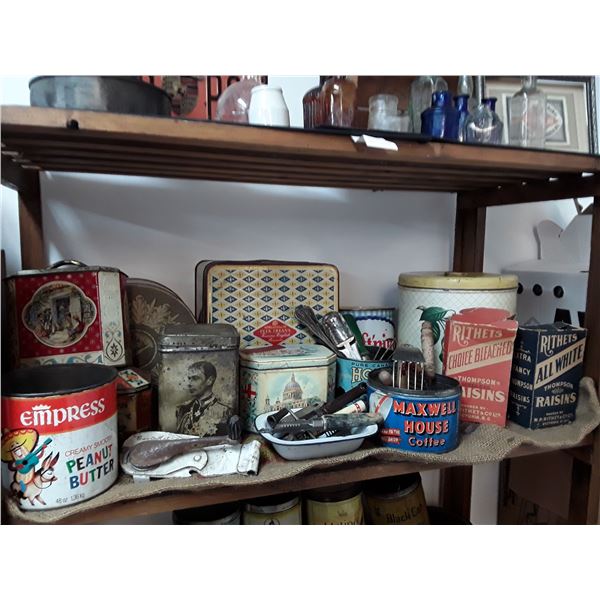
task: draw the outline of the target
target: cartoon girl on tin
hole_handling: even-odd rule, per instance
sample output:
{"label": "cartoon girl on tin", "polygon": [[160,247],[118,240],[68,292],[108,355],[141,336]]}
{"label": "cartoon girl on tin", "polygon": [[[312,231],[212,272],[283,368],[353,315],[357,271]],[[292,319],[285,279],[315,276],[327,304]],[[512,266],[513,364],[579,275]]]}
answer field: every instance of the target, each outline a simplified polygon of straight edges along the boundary
{"label": "cartoon girl on tin", "polygon": [[38,432],[34,429],[18,429],[14,430],[4,430],[1,440],[1,460],[7,464],[9,470],[15,472],[11,486],[11,490],[18,495],[23,495],[28,485],[33,481],[35,474],[35,466],[39,464],[45,450],[52,440],[48,437],[41,445],[36,448],[39,438]]}

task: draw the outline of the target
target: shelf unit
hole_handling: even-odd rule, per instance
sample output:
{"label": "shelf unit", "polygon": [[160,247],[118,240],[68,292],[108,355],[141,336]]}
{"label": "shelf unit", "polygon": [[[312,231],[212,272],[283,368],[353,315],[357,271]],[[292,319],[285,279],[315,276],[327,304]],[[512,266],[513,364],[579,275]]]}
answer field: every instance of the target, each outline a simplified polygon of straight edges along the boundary
{"label": "shelf unit", "polygon": [[[501,147],[398,140],[398,151],[371,149],[353,143],[348,135],[290,129],[271,128],[81,111],[7,106],[2,108],[1,123],[2,147],[2,183],[18,190],[22,262],[23,269],[45,267],[39,171],[52,171],[136,175],[191,179],[367,189],[440,191],[457,193],[453,269],[457,271],[482,271],[487,207],[578,197],[594,197],[591,255],[587,302],[588,308],[600,306],[600,157],[594,156]],[[220,487],[217,482],[211,491],[154,496],[99,511],[86,511],[84,502],[80,516],[69,521],[86,522],[247,498],[249,487]],[[364,463],[345,468],[321,470],[252,490],[252,495],[272,494],[433,468],[420,463]],[[597,429],[582,446],[569,451],[585,467],[584,485],[579,485],[571,521],[597,523],[600,494],[600,435]],[[472,467],[468,465],[442,469],[440,502],[450,511],[463,516],[469,516]],[[600,311],[587,310],[588,345],[584,372],[598,384],[600,377]]]}

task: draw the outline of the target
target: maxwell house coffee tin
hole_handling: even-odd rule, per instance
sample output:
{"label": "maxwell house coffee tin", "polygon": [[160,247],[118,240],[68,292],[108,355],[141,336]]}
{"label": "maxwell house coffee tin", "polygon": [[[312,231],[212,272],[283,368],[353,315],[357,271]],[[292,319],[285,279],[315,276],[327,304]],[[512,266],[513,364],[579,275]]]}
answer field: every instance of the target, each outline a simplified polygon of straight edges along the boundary
{"label": "maxwell house coffee tin", "polygon": [[54,264],[46,269],[24,271],[7,278],[8,327],[11,340],[11,364],[16,367],[62,363],[96,363],[114,366],[124,366],[130,362],[129,321],[125,289],[126,275],[116,268],[89,266],[75,260],[65,260]]}
{"label": "maxwell house coffee tin", "polygon": [[436,374],[432,389],[414,390],[395,388],[381,384],[378,378],[379,370],[373,370],[368,377],[369,412],[381,413],[384,417],[384,422],[380,430],[380,438],[384,446],[414,452],[446,453],[457,447],[459,439],[459,410],[461,390],[458,380]]}
{"label": "maxwell house coffee tin", "polygon": [[1,441],[2,483],[18,500],[22,510],[44,510],[73,504],[92,498],[109,488],[116,480],[118,472],[116,369],[102,365],[82,364],[78,365],[52,365],[20,369],[9,374],[3,379],[2,398],[2,436]]}

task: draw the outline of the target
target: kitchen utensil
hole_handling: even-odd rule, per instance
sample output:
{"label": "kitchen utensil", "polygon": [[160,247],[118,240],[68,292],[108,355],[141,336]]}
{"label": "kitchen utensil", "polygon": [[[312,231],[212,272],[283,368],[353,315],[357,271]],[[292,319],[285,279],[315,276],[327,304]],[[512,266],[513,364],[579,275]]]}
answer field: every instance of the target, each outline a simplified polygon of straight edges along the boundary
{"label": "kitchen utensil", "polygon": [[272,428],[269,427],[259,431],[259,433],[284,434],[309,432],[319,434],[331,431],[341,431],[348,432],[357,427],[362,427],[374,424],[378,425],[382,423],[383,419],[382,415],[367,413],[354,413],[352,414],[330,415],[324,415],[310,419],[305,419],[289,422],[280,422]]}
{"label": "kitchen utensil", "polygon": [[355,338],[358,350],[360,355],[362,359],[366,360],[370,360],[370,355],[366,347],[363,342],[362,334],[359,328],[356,320],[354,316],[346,313],[343,317]]}
{"label": "kitchen utensil", "polygon": [[164,463],[183,454],[207,447],[219,445],[236,445],[240,443],[242,430],[240,417],[233,415],[228,422],[228,436],[214,436],[201,438],[174,440],[148,440],[140,442],[130,449],[127,460],[132,466],[138,469],[148,469]]}
{"label": "kitchen utensil", "polygon": [[424,382],[425,360],[422,351],[415,347],[408,344],[402,344],[396,348],[392,356],[393,363],[393,387],[408,389],[422,390]]}
{"label": "kitchen utensil", "polygon": [[361,360],[361,356],[358,349],[355,338],[346,322],[340,313],[335,311],[329,313],[322,318],[321,325],[330,339],[334,342],[337,349],[347,358]]}
{"label": "kitchen utensil", "polygon": [[296,319],[308,329],[310,333],[330,349],[336,353],[336,355],[340,355],[340,351],[321,325],[311,307],[305,305],[301,305],[296,307],[294,312]]}

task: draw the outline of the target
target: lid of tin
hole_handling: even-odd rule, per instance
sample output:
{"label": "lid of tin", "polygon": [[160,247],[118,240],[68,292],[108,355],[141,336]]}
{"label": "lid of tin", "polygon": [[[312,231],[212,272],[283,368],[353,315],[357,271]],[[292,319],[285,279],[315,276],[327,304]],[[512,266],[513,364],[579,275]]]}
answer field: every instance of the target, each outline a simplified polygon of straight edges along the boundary
{"label": "lid of tin", "polygon": [[337,502],[347,500],[353,498],[361,493],[361,486],[358,484],[348,484],[346,485],[321,488],[307,491],[306,495],[307,499],[322,502]]}
{"label": "lid of tin", "polygon": [[282,495],[277,495],[253,499],[245,504],[245,511],[250,512],[265,514],[270,514],[287,510],[297,505],[300,501],[300,497],[292,494],[280,494]]}
{"label": "lid of tin", "polygon": [[145,279],[135,278],[129,278],[126,283],[126,289],[129,307],[130,328],[133,350],[133,364],[142,369],[149,371],[154,381],[158,380],[158,367],[159,357],[158,348],[160,335],[167,324],[195,324],[196,320],[192,312],[178,295],[169,288],[157,282]]}
{"label": "lid of tin", "polygon": [[42,269],[20,270],[15,275],[6,278],[38,275],[43,274],[59,274],[63,272],[96,272],[100,271],[105,272],[115,272],[122,273],[119,268],[102,266],[90,266],[80,261],[72,259],[66,259],[54,263]]}
{"label": "lid of tin", "polygon": [[147,373],[139,369],[131,368],[119,369],[117,381],[117,393],[126,395],[136,393],[147,389],[151,386],[150,375]]}
{"label": "lid of tin", "polygon": [[2,379],[2,395],[7,396],[24,398],[63,395],[100,387],[114,381],[118,374],[116,369],[110,366],[86,363],[81,364],[63,364],[39,366],[23,368],[8,373]]}
{"label": "lid of tin", "polygon": [[258,370],[263,370],[321,366],[332,364],[336,359],[336,354],[324,346],[313,344],[292,344],[263,348],[248,348],[240,351],[240,365]]}
{"label": "lid of tin", "polygon": [[486,273],[462,272],[413,272],[400,274],[398,281],[398,285],[405,287],[431,289],[466,290],[501,290],[517,288],[518,284],[518,279],[517,275]]}
{"label": "lid of tin", "polygon": [[175,325],[166,325],[160,337],[159,347],[161,351],[217,350],[239,349],[240,336],[234,326],[227,324],[177,324]]}
{"label": "lid of tin", "polygon": [[172,512],[172,519],[174,524],[224,524],[240,516],[240,506],[236,503],[228,503],[226,504],[196,508],[176,510]]}
{"label": "lid of tin", "polygon": [[421,484],[421,478],[419,473],[412,473],[403,475],[376,480],[371,480],[365,484],[365,493],[371,496],[375,496],[383,498],[395,498],[403,496],[415,490]]}

